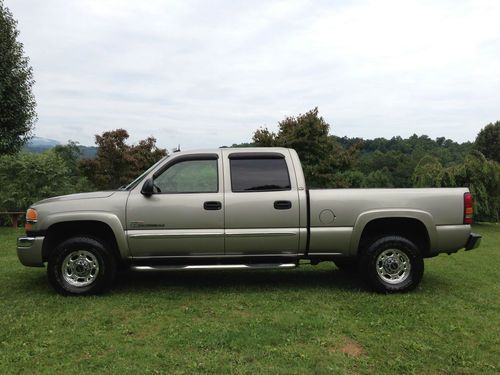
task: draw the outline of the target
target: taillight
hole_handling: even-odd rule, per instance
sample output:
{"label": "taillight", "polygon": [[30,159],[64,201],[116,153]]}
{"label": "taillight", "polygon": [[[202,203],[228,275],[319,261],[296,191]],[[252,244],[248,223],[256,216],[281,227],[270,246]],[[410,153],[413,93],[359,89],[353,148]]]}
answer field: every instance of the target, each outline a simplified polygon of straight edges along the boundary
{"label": "taillight", "polygon": [[463,223],[466,224],[472,224],[473,222],[473,198],[471,194],[472,193],[466,192],[468,193],[464,193],[464,216]]}

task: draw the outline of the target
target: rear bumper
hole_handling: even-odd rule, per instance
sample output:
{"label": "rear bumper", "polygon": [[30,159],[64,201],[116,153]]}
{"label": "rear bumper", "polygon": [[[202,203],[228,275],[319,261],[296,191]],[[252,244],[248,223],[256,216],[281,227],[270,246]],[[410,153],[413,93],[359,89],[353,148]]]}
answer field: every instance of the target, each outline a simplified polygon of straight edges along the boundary
{"label": "rear bumper", "polygon": [[467,250],[471,250],[476,248],[480,245],[482,237],[481,235],[475,233],[471,233],[466,244],[465,248],[466,252]]}
{"label": "rear bumper", "polygon": [[42,258],[42,248],[44,237],[22,237],[17,239],[17,254],[20,261],[23,265],[33,267],[42,267],[44,266]]}
{"label": "rear bumper", "polygon": [[471,232],[471,225],[446,225],[444,226],[436,226],[436,232],[437,236],[435,241],[436,245],[431,251],[429,257],[435,256],[441,253],[445,253],[450,254],[455,253],[461,249],[471,250],[476,248],[480,245],[481,235]]}

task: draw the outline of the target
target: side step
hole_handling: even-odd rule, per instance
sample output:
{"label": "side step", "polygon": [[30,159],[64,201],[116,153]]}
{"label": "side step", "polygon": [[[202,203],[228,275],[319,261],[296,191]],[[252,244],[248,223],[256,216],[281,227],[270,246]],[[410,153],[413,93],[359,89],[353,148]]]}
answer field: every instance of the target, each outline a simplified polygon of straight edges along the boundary
{"label": "side step", "polygon": [[259,269],[294,268],[298,266],[296,263],[282,263],[278,264],[227,264],[205,265],[162,265],[146,266],[132,265],[130,269],[137,271],[166,271],[189,270],[200,270],[223,269]]}

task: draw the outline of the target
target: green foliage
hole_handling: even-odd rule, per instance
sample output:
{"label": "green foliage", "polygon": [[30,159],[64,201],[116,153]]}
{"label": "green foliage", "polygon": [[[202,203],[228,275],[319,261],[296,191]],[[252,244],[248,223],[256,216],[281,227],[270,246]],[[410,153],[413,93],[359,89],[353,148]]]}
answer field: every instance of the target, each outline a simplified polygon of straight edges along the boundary
{"label": "green foliage", "polygon": [[435,157],[427,156],[423,157],[415,169],[413,175],[414,187],[468,187],[475,199],[476,219],[483,221],[493,221],[495,222],[500,220],[500,164],[492,160],[487,160],[481,152],[477,151],[473,151],[465,157],[464,163],[455,165],[445,168],[441,164]]}
{"label": "green foliage", "polygon": [[342,172],[336,173],[335,176],[338,180],[337,181],[336,186],[342,187],[346,187],[359,188],[364,186],[365,178],[364,174],[359,171],[355,170],[350,170]]}
{"label": "green foliage", "polygon": [[443,168],[441,164],[437,158],[432,156],[424,156],[420,161],[416,167],[414,171],[413,176],[414,187],[440,187]]}
{"label": "green foliage", "polygon": [[476,216],[477,220],[500,222],[500,164],[492,160],[487,160],[479,151],[475,151],[467,155],[463,168],[456,168],[455,174],[455,178],[457,185],[464,186],[468,186],[475,200]]}
{"label": "green foliage", "polygon": [[475,146],[486,158],[494,160],[497,162],[500,162],[500,121],[496,121],[495,124],[491,123],[484,127],[478,134],[475,141]]}
{"label": "green foliage", "polygon": [[79,168],[79,162],[82,156],[82,152],[77,142],[70,141],[65,145],[57,145],[52,149],[54,153],[63,159],[68,169],[71,176],[81,176],[81,172]]}
{"label": "green foliage", "polygon": [[[337,139],[342,145],[347,146],[353,144],[353,142],[361,143],[361,154],[356,168],[368,175],[378,170],[385,170],[384,173],[394,187],[413,187],[413,173],[421,159],[425,156],[430,156],[436,158],[443,166],[450,166],[459,163],[463,163],[465,155],[471,150],[472,146],[469,142],[459,144],[449,139],[442,137],[432,140],[427,135],[420,136],[414,135],[406,139],[399,137],[394,137],[390,139],[378,138],[371,140],[362,140],[358,138],[351,139],[346,137]],[[375,187],[376,186],[366,184],[365,186]]]}
{"label": "green foliage", "polygon": [[256,146],[271,146],[286,147],[295,149],[301,159],[305,175],[310,187],[321,187],[327,185],[334,187],[343,187],[349,184],[349,179],[341,173],[352,167],[356,158],[358,145],[354,145],[348,148],[344,148],[333,138],[329,136],[330,125],[319,115],[318,107],[296,117],[287,117],[278,123],[279,130],[277,134],[271,132],[267,129],[259,129],[254,133],[253,140]]}
{"label": "green foliage", "polygon": [[387,167],[370,172],[364,179],[363,182],[362,187],[371,188],[390,188],[394,187],[393,182],[391,178],[391,174]]}
{"label": "green foliage", "polygon": [[5,155],[0,157],[0,210],[13,211],[24,211],[33,203],[42,199],[54,196],[67,194],[87,190],[89,185],[87,181],[80,177],[71,175],[71,166],[68,166],[63,158],[54,151],[50,150],[40,154],[33,154]]}
{"label": "green foliage", "polygon": [[96,135],[96,143],[98,147],[96,157],[92,159],[83,159],[80,163],[80,167],[83,174],[99,189],[115,189],[129,182],[167,154],[166,149],[161,149],[156,146],[156,139],[152,137],[142,140],[136,145],[129,145],[125,143],[129,136],[127,131],[123,129],[117,129],[117,130],[105,132],[101,135]]}
{"label": "green foliage", "polygon": [[0,0],[0,155],[16,153],[30,137],[36,119],[35,100],[31,90],[34,83],[32,69],[29,65],[29,59],[23,55],[23,45],[17,41],[20,32],[16,29],[17,24],[8,8],[4,6],[3,1]]}
{"label": "green foliage", "polygon": [[[498,160],[500,153],[500,121],[488,125],[479,133],[474,146],[470,141],[460,144],[444,137],[439,137],[434,140],[425,135],[418,136],[415,134],[405,139],[398,136],[390,139],[380,138],[365,140],[358,138],[337,137],[328,135],[330,127],[315,109],[297,117],[288,117],[279,123],[278,133],[274,133],[265,128],[258,129],[253,136],[253,144],[247,144],[243,146],[282,146],[296,149],[302,161],[308,186],[314,188],[356,188],[361,187],[374,188],[447,187],[469,187],[476,200],[476,219],[499,221],[499,199],[500,174]],[[473,148],[482,150],[489,160]]]}
{"label": "green foliage", "polygon": [[[253,145],[261,147],[273,147],[277,146],[276,135],[275,133],[271,132],[266,128],[264,128],[256,130],[253,136]],[[241,145],[237,145],[238,148]]]}
{"label": "green foliage", "polygon": [[[411,175],[415,164],[411,156],[395,150],[389,150],[384,152],[377,149],[373,152],[363,152],[364,147],[362,147],[362,153],[358,165],[359,170],[360,170],[368,176],[378,171],[384,171],[382,172],[371,176],[369,181],[364,185],[368,187],[388,187],[392,185],[398,187],[411,187]],[[382,182],[381,178],[386,181],[387,179],[390,180],[390,185],[385,182],[383,186],[374,185],[378,179],[381,183]],[[386,177],[382,178],[382,175]]]}

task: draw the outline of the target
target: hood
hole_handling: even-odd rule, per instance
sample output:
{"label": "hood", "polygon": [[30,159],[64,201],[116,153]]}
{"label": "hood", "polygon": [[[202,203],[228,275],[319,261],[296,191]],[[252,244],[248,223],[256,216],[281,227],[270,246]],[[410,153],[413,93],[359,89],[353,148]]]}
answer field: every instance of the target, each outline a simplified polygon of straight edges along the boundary
{"label": "hood", "polygon": [[109,197],[115,193],[115,191],[99,191],[97,192],[81,193],[58,196],[42,200],[37,202],[33,204],[33,206],[48,203],[62,201],[64,201],[90,199],[105,198]]}

